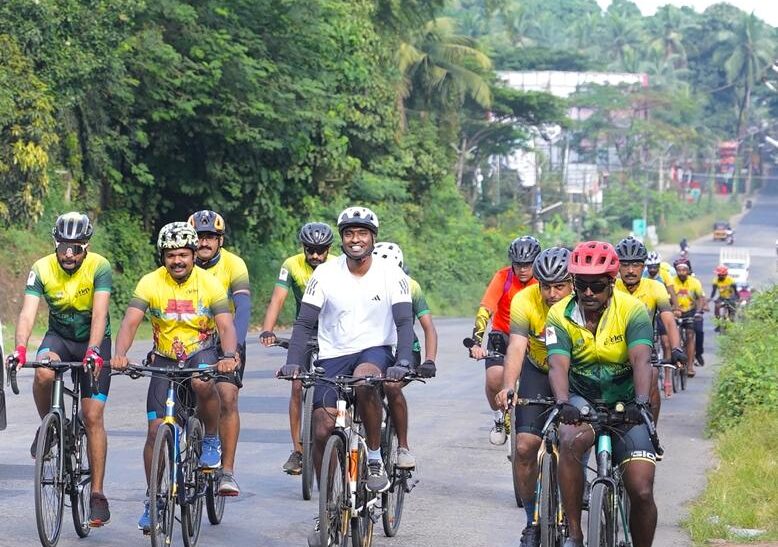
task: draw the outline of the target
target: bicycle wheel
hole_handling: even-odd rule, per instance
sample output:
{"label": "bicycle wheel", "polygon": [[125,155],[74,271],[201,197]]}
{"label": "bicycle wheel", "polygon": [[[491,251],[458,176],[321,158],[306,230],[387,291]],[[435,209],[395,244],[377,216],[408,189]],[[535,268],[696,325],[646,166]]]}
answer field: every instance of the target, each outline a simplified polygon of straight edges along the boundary
{"label": "bicycle wheel", "polygon": [[182,538],[186,547],[196,547],[200,535],[203,507],[203,496],[205,488],[205,476],[199,468],[199,460],[202,450],[203,429],[200,420],[191,416],[186,423],[187,443],[183,458],[181,475],[183,480],[183,489],[181,493],[181,516]]}
{"label": "bicycle wheel", "polygon": [[387,415],[386,423],[382,431],[382,440],[381,447],[384,459],[385,470],[390,481],[390,488],[382,494],[382,506],[383,510],[382,519],[384,534],[388,537],[394,537],[397,533],[401,522],[405,492],[405,482],[408,471],[395,468],[398,439],[392,422]]}
{"label": "bicycle wheel", "polygon": [[176,502],[174,494],[175,478],[173,474],[173,460],[174,456],[173,434],[170,427],[166,424],[160,424],[157,433],[153,450],[150,474],[149,497],[151,524],[150,532],[152,547],[158,547],[169,546],[172,541]]}
{"label": "bicycle wheel", "polygon": [[672,371],[672,387],[674,393],[678,393],[681,389],[681,370],[676,366]]}
{"label": "bicycle wheel", "polygon": [[302,451],[302,493],[304,501],[311,499],[314,476],[313,453],[312,423],[313,405],[313,387],[303,390],[302,415],[302,429],[301,433]]}
{"label": "bicycle wheel", "polygon": [[686,365],[684,365],[679,371],[679,379],[680,387],[682,391],[686,390],[686,387],[688,375],[688,371],[686,367]]}
{"label": "bicycle wheel", "polygon": [[63,474],[64,468],[63,455],[61,451],[63,434],[61,421],[58,415],[54,413],[49,413],[44,417],[39,430],[36,449],[35,476],[35,508],[37,528],[41,544],[45,547],[54,547],[57,543],[61,532],[64,500],[64,479]]}
{"label": "bicycle wheel", "polygon": [[319,503],[319,524],[321,545],[347,547],[349,538],[350,511],[349,504],[349,479],[347,471],[345,444],[341,436],[333,435],[328,440],[324,450],[321,472]]}
{"label": "bicycle wheel", "polygon": [[614,510],[614,506],[613,491],[604,483],[600,482],[592,486],[589,508],[588,521],[588,547],[615,547],[616,535],[616,519],[618,516]]}
{"label": "bicycle wheel", "polygon": [[541,459],[540,470],[541,485],[538,509],[540,533],[540,547],[561,547],[562,541],[560,514],[560,502],[557,472],[557,464],[555,456],[549,453],[544,453]]}
{"label": "bicycle wheel", "polygon": [[81,538],[87,537],[91,529],[89,525],[89,508],[91,493],[91,473],[88,460],[86,446],[87,440],[84,426],[82,420],[78,417],[73,449],[75,456],[75,467],[72,471],[70,490],[70,498],[73,521],[77,535]]}
{"label": "bicycle wheel", "polygon": [[213,525],[219,525],[223,517],[225,505],[225,496],[218,495],[219,479],[219,474],[214,472],[207,475],[206,504],[207,515],[209,522]]}
{"label": "bicycle wheel", "polygon": [[523,501],[522,501],[519,489],[519,474],[517,466],[516,443],[516,436],[517,436],[515,424],[515,420],[512,420],[511,424],[510,437],[509,441],[510,443],[510,457],[512,472],[513,490],[516,503],[519,508],[523,508]]}
{"label": "bicycle wheel", "polygon": [[367,489],[367,480],[368,474],[366,446],[360,445],[357,456],[357,467],[355,505],[356,516],[352,517],[351,526],[352,547],[370,547],[372,543],[374,524],[372,514],[377,494]]}

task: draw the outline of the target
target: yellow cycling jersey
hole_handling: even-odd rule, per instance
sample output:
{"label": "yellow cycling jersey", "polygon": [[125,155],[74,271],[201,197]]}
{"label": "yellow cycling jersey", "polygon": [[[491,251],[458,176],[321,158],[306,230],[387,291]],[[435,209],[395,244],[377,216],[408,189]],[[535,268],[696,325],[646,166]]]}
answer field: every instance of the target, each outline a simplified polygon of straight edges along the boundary
{"label": "yellow cycling jersey", "polygon": [[220,251],[220,258],[215,264],[205,270],[216,278],[226,290],[230,303],[230,309],[234,313],[235,309],[233,299],[233,295],[238,292],[243,291],[249,292],[250,288],[248,269],[243,259],[236,255],[222,248]]}
{"label": "yellow cycling jersey", "polygon": [[229,303],[226,291],[215,277],[196,265],[187,280],[180,284],[170,276],[165,267],[161,267],[143,277],[137,285],[129,305],[150,314],[155,352],[174,360],[185,360],[199,351],[214,346],[217,334],[214,316],[223,313],[230,313]]}
{"label": "yellow cycling jersey", "polygon": [[528,339],[528,347],[527,356],[532,364],[544,373],[548,373],[547,352],[545,341],[545,331],[546,319],[549,309],[541,295],[540,284],[534,284],[515,294],[510,304],[510,333],[522,336]]}
{"label": "yellow cycling jersey", "polygon": [[723,299],[730,299],[734,297],[736,289],[736,283],[734,279],[730,276],[726,276],[724,280],[720,280],[717,276],[713,278],[712,284],[714,288],[718,291],[719,296]]}
{"label": "yellow cycling jersey", "polygon": [[[305,259],[305,253],[300,253],[286,259],[282,265],[277,279],[275,284],[288,290],[292,290],[295,299],[296,307],[296,315],[298,314],[305,289],[308,282],[313,273],[314,269]],[[327,261],[331,260],[335,258],[332,254],[328,254]]]}
{"label": "yellow cycling jersey", "polygon": [[[103,291],[111,293],[112,287],[112,272],[108,260],[96,253],[88,252],[81,265],[74,273],[70,274],[61,267],[54,253],[46,256],[35,262],[28,276],[24,294],[45,298],[49,308],[49,328],[66,339],[81,342],[88,341],[91,328],[93,300],[94,293]],[[105,336],[111,336],[110,321],[107,317]]]}
{"label": "yellow cycling jersey", "polygon": [[695,310],[697,298],[698,299],[703,297],[703,290],[701,282],[695,277],[689,275],[683,283],[678,276],[675,276],[672,283],[677,295],[677,299],[679,308],[682,312],[689,312]]}
{"label": "yellow cycling jersey", "polygon": [[638,284],[634,292],[630,292],[621,279],[617,279],[615,285],[616,290],[629,294],[641,301],[644,305],[653,323],[657,313],[665,311],[672,311],[668,293],[665,287],[661,282],[647,278],[642,278]]}
{"label": "yellow cycling jersey", "polygon": [[596,328],[596,337],[585,325],[585,321],[574,294],[570,295],[550,308],[546,322],[545,340],[549,356],[556,354],[570,357],[569,379],[571,392],[582,396],[588,400],[602,400],[609,404],[634,400],[634,385],[628,350],[641,344],[652,347],[653,328],[644,305],[637,298],[620,291],[615,291]]}

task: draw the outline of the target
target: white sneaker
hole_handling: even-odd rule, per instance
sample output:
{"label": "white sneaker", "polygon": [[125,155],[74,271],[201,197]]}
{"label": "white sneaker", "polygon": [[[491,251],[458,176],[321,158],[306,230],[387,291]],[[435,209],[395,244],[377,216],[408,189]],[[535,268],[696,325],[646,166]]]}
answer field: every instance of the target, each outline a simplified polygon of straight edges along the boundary
{"label": "white sneaker", "polygon": [[413,469],[416,465],[415,458],[408,448],[400,447],[397,449],[395,466],[400,469]]}
{"label": "white sneaker", "polygon": [[490,432],[489,438],[491,444],[496,445],[502,445],[506,443],[507,437],[505,425],[504,421],[500,420],[495,420],[494,425]]}

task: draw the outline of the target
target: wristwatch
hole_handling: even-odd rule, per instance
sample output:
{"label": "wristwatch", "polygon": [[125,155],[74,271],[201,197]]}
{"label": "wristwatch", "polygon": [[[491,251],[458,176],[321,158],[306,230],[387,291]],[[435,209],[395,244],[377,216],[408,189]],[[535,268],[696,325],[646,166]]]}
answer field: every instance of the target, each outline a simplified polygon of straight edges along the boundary
{"label": "wristwatch", "polygon": [[227,352],[222,355],[222,358],[231,358],[235,360],[239,359],[238,358],[235,352]]}

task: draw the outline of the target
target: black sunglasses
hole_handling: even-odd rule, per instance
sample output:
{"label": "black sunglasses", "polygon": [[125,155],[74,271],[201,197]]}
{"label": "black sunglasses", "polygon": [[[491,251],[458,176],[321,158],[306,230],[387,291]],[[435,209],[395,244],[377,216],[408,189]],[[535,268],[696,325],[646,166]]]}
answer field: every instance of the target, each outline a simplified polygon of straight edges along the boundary
{"label": "black sunglasses", "polygon": [[587,289],[596,294],[602,293],[610,284],[609,282],[599,281],[588,282],[577,278],[574,281],[574,285],[577,292],[582,294],[586,292]]}
{"label": "black sunglasses", "polygon": [[315,254],[322,255],[328,252],[330,246],[304,246],[304,250],[306,254],[311,255]]}
{"label": "black sunglasses", "polygon": [[73,255],[79,255],[85,252],[89,244],[80,244],[69,242],[58,242],[56,247],[56,251],[60,254],[66,255],[69,248]]}

